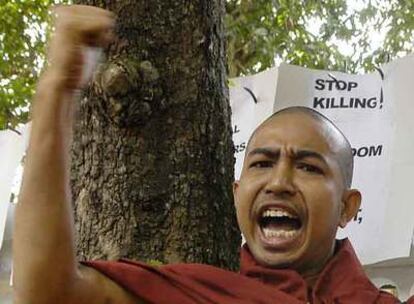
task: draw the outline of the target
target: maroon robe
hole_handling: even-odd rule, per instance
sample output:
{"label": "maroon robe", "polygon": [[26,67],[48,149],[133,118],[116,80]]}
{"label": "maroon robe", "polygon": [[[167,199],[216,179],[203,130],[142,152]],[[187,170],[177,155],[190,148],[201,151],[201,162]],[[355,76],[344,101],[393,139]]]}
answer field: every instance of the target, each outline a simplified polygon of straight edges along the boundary
{"label": "maroon robe", "polygon": [[200,264],[177,264],[154,267],[138,262],[123,259],[117,262],[95,261],[83,263],[92,267],[104,274],[139,298],[149,303],[175,303],[179,304],[196,303],[230,303],[245,304],[250,303],[273,304],[303,304],[309,302],[316,304],[389,304],[400,303],[392,295],[378,290],[370,281],[365,274],[356,256],[351,244],[348,240],[338,241],[337,252],[327,264],[317,279],[309,299],[307,283],[295,270],[266,268],[260,265],[255,261],[246,245],[242,247],[241,258],[241,270],[239,274],[211,266]]}

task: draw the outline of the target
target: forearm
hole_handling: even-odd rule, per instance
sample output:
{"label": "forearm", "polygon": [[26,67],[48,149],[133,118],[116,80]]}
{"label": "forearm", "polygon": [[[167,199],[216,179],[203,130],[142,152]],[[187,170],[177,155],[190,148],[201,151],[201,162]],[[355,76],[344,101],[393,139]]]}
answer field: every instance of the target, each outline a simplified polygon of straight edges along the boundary
{"label": "forearm", "polygon": [[58,74],[47,72],[39,84],[34,103],[31,136],[27,153],[24,174],[16,212],[14,242],[14,285],[17,304],[21,300],[26,303],[46,303],[56,297],[66,293],[76,278],[76,261],[73,236],[73,223],[71,207],[71,196],[69,184],[69,155],[71,120],[72,94],[62,88]]}
{"label": "forearm", "polygon": [[94,281],[92,276],[83,276],[78,270],[75,252],[70,185],[69,186],[70,160],[69,153],[71,141],[72,119],[72,108],[75,102],[76,91],[85,86],[88,77],[81,75],[87,62],[83,53],[84,47],[94,47],[105,48],[112,38],[111,31],[114,25],[114,18],[110,12],[90,6],[60,6],[55,8],[54,34],[49,45],[48,60],[50,67],[39,82],[33,104],[31,134],[19,200],[16,212],[13,250],[15,303],[40,303],[44,304],[55,303],[63,304],[68,303],[105,303],[108,294],[100,281]]}

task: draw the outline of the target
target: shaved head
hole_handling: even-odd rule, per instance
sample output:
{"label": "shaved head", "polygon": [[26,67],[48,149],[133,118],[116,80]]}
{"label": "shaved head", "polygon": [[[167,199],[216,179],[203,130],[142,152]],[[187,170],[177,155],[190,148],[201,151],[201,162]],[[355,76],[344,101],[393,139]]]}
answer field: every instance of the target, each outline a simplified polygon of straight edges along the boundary
{"label": "shaved head", "polygon": [[285,108],[274,113],[255,129],[248,142],[247,151],[248,152],[250,143],[259,129],[261,128],[269,122],[283,115],[304,115],[313,119],[321,125],[322,130],[326,137],[338,163],[344,180],[344,184],[347,188],[351,188],[353,173],[353,157],[351,145],[348,140],[342,132],[330,119],[318,112],[310,108],[304,107],[297,106]]}
{"label": "shaved head", "polygon": [[[356,189],[351,189],[353,159],[351,146],[341,131],[327,118],[314,110],[303,107],[290,107],[275,113],[257,128],[249,140],[240,177],[233,185],[233,190],[239,226],[254,257],[259,263],[272,267],[294,269],[304,277],[312,278],[320,272],[335,252],[335,237],[339,227],[344,228],[357,214],[361,201],[361,193]],[[280,221],[276,218],[267,221],[270,213],[280,211],[289,214],[293,220]]]}

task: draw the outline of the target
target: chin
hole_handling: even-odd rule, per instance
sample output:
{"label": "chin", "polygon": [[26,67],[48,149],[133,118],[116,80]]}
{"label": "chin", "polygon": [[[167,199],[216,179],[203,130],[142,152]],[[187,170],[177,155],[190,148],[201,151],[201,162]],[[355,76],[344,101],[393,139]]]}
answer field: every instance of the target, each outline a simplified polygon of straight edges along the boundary
{"label": "chin", "polygon": [[256,234],[256,238],[246,240],[250,250],[256,261],[263,266],[273,268],[289,268],[293,270],[299,270],[306,260],[307,252],[309,250],[310,244],[305,231],[301,231],[300,236],[292,242],[284,243],[276,243],[274,244],[262,241],[264,240]]}
{"label": "chin", "polygon": [[296,266],[301,259],[301,255],[299,253],[295,252],[289,253],[290,252],[281,253],[268,252],[264,253],[261,253],[256,256],[255,257],[256,261],[260,264],[267,267],[274,268],[287,268],[296,269]]}

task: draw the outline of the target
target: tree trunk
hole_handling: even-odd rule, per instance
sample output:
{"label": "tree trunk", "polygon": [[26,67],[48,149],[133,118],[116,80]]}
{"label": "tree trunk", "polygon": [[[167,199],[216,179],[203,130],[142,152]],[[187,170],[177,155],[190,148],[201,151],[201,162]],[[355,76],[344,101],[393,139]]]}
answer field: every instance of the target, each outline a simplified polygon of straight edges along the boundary
{"label": "tree trunk", "polygon": [[80,104],[74,129],[74,140],[72,158],[72,184],[75,203],[75,219],[78,236],[78,254],[81,259],[114,259],[126,257],[143,261],[176,262],[201,262],[231,269],[237,269],[240,237],[235,218],[231,189],[234,162],[226,74],[223,24],[224,0],[157,0],[151,1],[137,0],[108,1],[77,1],[84,4],[96,5],[111,10],[118,16],[116,32],[118,38],[107,50],[107,62],[100,65]]}

